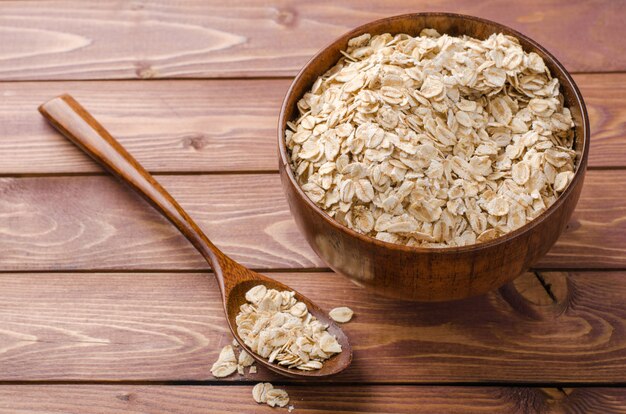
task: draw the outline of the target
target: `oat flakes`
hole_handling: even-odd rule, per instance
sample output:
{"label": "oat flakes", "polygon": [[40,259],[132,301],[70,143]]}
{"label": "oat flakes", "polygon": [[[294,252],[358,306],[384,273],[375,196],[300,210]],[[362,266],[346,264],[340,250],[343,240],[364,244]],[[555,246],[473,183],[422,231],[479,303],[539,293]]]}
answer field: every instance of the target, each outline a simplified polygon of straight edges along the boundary
{"label": "oat flakes", "polygon": [[252,392],[253,399],[260,404],[264,403],[272,407],[278,406],[279,407],[285,407],[289,402],[289,397],[286,391],[281,389],[274,388],[271,383],[258,383],[253,387]]}
{"label": "oat flakes", "polygon": [[[341,60],[321,77],[298,103],[299,118],[289,123],[285,138],[296,179],[309,198],[336,220],[350,228],[380,240],[412,246],[446,247],[484,242],[516,229],[535,218],[549,207],[571,182],[575,165],[573,121],[569,109],[564,106],[558,80],[554,78],[539,55],[523,51],[516,38],[497,33],[484,40],[441,35],[432,29],[425,29],[418,38],[403,34],[363,35],[350,40]],[[262,296],[260,288],[250,296]]]}
{"label": "oat flakes", "polygon": [[328,326],[322,323],[309,313],[306,305],[296,300],[294,291],[279,291],[259,285],[249,290],[245,295],[248,302],[242,305],[236,318],[237,332],[239,336],[252,351],[263,358],[267,358],[268,362],[291,368],[308,371],[322,369],[324,361],[333,355],[343,351],[336,338],[327,331]]}

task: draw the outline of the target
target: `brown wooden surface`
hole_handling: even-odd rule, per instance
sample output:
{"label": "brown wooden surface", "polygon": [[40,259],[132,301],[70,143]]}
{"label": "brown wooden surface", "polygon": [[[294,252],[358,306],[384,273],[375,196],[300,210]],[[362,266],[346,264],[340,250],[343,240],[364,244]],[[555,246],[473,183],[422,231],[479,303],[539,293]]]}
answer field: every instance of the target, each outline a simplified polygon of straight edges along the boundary
{"label": "brown wooden surface", "polygon": [[[0,219],[8,229],[0,234],[7,247],[0,245],[3,256],[2,264],[4,271],[34,266],[30,269],[119,269],[127,267],[135,269],[205,269],[209,267],[201,257],[177,231],[145,202],[110,177],[60,177],[36,178],[0,178],[2,215]],[[279,185],[278,175],[159,176],[159,180],[192,216],[209,236],[224,252],[243,264],[255,268],[301,268],[320,267],[324,265],[310,249],[295,227]]]}
{"label": "brown wooden surface", "polygon": [[[622,388],[584,388],[578,389],[483,387],[420,387],[371,385],[347,387],[343,386],[312,387],[289,385],[284,388],[288,391],[295,413],[314,414],[333,412],[390,414],[395,413],[429,413],[463,414],[486,413],[529,414],[552,414],[563,413],[580,414],[592,412],[605,413],[626,413],[626,394]],[[252,385],[199,387],[190,386],[84,385],[79,386],[57,385],[0,386],[0,414],[12,414],[26,412],[36,414],[48,414],[61,412],[71,414],[103,414],[161,412],[179,412],[188,414],[223,413],[266,413],[287,412],[287,409],[277,409],[251,402]],[[11,405],[5,401],[14,401]]]}
{"label": "brown wooden surface", "polygon": [[400,0],[381,2],[372,0],[316,1],[281,0],[269,3],[250,0],[227,3],[220,1],[188,0],[182,3],[99,1],[86,7],[80,0],[59,2],[37,1],[27,3],[16,1],[3,2],[0,23],[2,38],[14,41],[1,49],[0,79],[72,79],[190,77],[275,76],[293,75],[318,49],[352,28],[378,18],[413,12],[450,11],[492,19],[521,31],[547,47],[572,71],[617,71],[626,69],[626,56],[623,52],[623,40],[626,35],[626,28],[623,24],[624,6],[620,1],[600,0],[591,1],[579,0],[570,2],[533,0],[516,2],[496,1],[467,2],[460,0],[446,0],[435,2],[424,0],[408,2]]}
{"label": "brown wooden surface", "polygon": [[[0,224],[5,231],[0,232],[1,271],[93,269],[111,270],[149,269],[153,270],[208,269],[207,265],[182,236],[143,201],[110,177],[31,177],[27,178],[0,178]],[[313,252],[296,227],[275,174],[228,175],[158,176],[159,180],[173,195],[224,252],[243,264],[255,269],[289,269],[326,267]],[[588,171],[581,199],[568,228],[551,252],[537,264],[537,268],[626,268],[626,208],[624,194],[626,190],[626,175],[621,171]]]}
{"label": "brown wooden surface", "polygon": [[53,173],[100,172],[101,168],[50,127],[37,112],[37,107],[43,102],[65,92],[70,93],[92,112],[122,144],[151,172],[178,171],[277,171],[276,123],[279,106],[291,80],[244,80],[235,82],[223,80],[141,81],[56,82],[0,82],[0,89],[4,94],[0,103],[0,174],[17,173]]}
{"label": "brown wooden surface", "polygon": [[[365,292],[343,277],[330,273],[278,273],[269,275],[315,299],[326,311],[338,306],[350,306],[355,312],[355,320],[343,326],[355,347],[352,367],[331,381],[367,383],[450,383],[469,382],[623,384],[626,370],[626,312],[624,272],[541,273],[542,281],[558,287],[560,277],[566,280],[564,294],[555,289],[551,291],[556,301],[543,289],[537,276],[529,273],[513,286],[479,297],[451,303],[430,304],[393,301]],[[207,273],[88,273],[23,273],[1,275],[0,310],[0,347],[3,351],[0,381],[82,381],[148,381],[191,380],[216,382],[209,370],[221,348],[233,340],[222,314],[221,299],[212,275]],[[286,381],[260,368],[257,374],[241,377],[236,375],[220,381]]]}
{"label": "brown wooden surface", "polygon": [[[257,375],[216,380],[208,372],[220,348],[231,340],[221,313],[217,287],[199,254],[145,203],[123,188],[45,123],[35,109],[44,101],[63,92],[73,93],[164,184],[225,252],[292,285],[327,309],[348,304],[357,314],[345,327],[356,349],[354,366],[331,383],[299,384],[281,378],[298,412],[626,413],[626,162],[626,55],[624,47],[626,7],[620,0],[483,1],[296,1],[115,1],[0,1],[0,370],[0,413],[121,413],[271,412],[253,402],[249,390],[258,379],[279,379],[261,369]],[[580,203],[565,234],[533,273],[484,296],[447,304],[419,304],[382,299],[329,272],[296,229],[278,182],[275,132],[279,106],[293,75],[318,49],[356,25],[389,15],[423,11],[450,11],[486,17],[515,28],[545,46],[573,73],[586,101],[592,126],[590,166]]]}
{"label": "brown wooden surface", "polygon": [[[195,80],[138,82],[130,81],[108,82],[0,82],[3,97],[0,101],[0,168],[0,174],[27,174],[100,172],[101,168],[54,131],[35,110],[42,102],[64,92],[70,93],[86,106],[133,155],[151,172],[200,172],[277,171],[276,123],[280,105],[291,79],[264,80]],[[590,115],[592,138],[589,167],[626,167],[626,146],[622,144],[626,136],[626,73],[606,74],[583,74],[573,76],[582,91]]]}

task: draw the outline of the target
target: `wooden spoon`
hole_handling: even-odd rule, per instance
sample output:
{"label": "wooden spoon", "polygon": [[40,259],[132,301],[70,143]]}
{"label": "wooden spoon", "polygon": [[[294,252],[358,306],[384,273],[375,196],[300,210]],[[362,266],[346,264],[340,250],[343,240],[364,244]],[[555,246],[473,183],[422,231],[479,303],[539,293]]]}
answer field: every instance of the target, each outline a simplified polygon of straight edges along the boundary
{"label": "wooden spoon", "polygon": [[336,337],[343,350],[326,361],[321,369],[310,371],[290,369],[271,363],[251,351],[237,334],[235,319],[241,305],[246,302],[245,293],[251,288],[259,284],[281,291],[293,289],[268,277],[250,270],[234,261],[219,250],[208,238],[191,218],[175,200],[109,133],[100,123],[70,95],[62,95],[41,105],[38,110],[60,132],[114,175],[141,195],[182,232],[182,233],[204,257],[212,268],[219,285],[230,330],[240,345],[259,363],[271,370],[290,377],[322,377],[335,374],[347,368],[352,358],[352,350],[346,335],[328,315],[306,297],[296,292],[295,297],[306,304],[310,313],[322,322],[329,325],[328,332]]}

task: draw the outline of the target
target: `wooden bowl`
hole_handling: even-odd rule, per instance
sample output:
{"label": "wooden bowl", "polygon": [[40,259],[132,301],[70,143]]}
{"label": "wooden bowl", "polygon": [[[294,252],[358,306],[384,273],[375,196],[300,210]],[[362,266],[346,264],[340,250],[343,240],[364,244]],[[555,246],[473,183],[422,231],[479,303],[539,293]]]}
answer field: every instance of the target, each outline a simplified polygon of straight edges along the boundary
{"label": "wooden bowl", "polygon": [[[556,58],[533,40],[505,26],[475,17],[446,13],[416,13],[386,18],[366,24],[347,33],[322,50],[309,61],[296,77],[287,93],[280,113],[278,131],[280,177],[293,215],[297,224],[314,250],[333,270],[350,278],[382,295],[398,298],[425,301],[442,301],[459,299],[484,293],[511,281],[535,263],[549,251],[565,228],[578,201],[583,183],[589,151],[589,121],[583,99],[572,78]],[[334,220],[312,202],[299,187],[289,164],[285,140],[286,122],[297,117],[297,102],[312,85],[315,80],[338,61],[349,39],[362,34],[405,33],[415,36],[424,28],[433,28],[440,32],[455,36],[466,35],[482,39],[499,32],[517,37],[526,52],[533,51],[541,56],[553,75],[559,79],[566,106],[570,108],[575,125],[575,148],[577,155],[575,175],[569,186],[551,206],[537,218],[518,229],[488,242],[462,247],[433,248],[413,247],[383,242],[351,230]]]}

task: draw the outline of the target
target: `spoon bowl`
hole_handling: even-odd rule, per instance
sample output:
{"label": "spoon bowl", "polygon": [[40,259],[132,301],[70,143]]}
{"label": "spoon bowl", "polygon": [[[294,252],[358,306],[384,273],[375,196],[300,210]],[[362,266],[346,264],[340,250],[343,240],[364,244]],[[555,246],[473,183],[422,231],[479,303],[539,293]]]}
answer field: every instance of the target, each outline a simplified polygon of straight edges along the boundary
{"label": "spoon bowl", "polygon": [[170,221],[193,245],[203,256],[211,266],[218,282],[229,327],[237,342],[261,365],[277,373],[291,377],[323,377],[339,373],[348,367],[352,359],[352,351],[347,337],[334,321],[330,319],[326,313],[307,298],[295,291],[295,298],[306,305],[310,313],[323,323],[328,324],[328,333],[335,335],[343,351],[324,362],[322,369],[310,371],[286,368],[269,362],[252,351],[237,334],[236,317],[242,304],[246,303],[245,294],[251,287],[262,284],[269,288],[281,291],[294,291],[287,286],[268,277],[250,270],[228,257],[215,246],[193,220],[168,192],[125,150],[95,118],[70,95],[62,95],[41,105],[38,110],[49,122],[67,138],[103,166],[117,178],[141,195],[158,211]]}
{"label": "spoon bowl", "polygon": [[280,291],[294,291],[290,287],[268,277],[253,271],[233,262],[235,267],[229,270],[233,273],[242,273],[241,278],[236,284],[229,288],[228,298],[224,305],[229,326],[238,343],[247,352],[257,361],[273,371],[288,377],[323,377],[336,374],[344,369],[352,362],[352,351],[347,337],[341,328],[325,312],[309,299],[296,291],[295,298],[306,305],[309,312],[317,319],[328,326],[327,332],[335,336],[342,348],[342,352],[334,355],[329,359],[325,361],[322,368],[318,370],[306,371],[286,368],[277,364],[270,364],[251,350],[239,336],[237,330],[236,318],[241,305],[247,302],[244,294],[253,287],[262,284],[269,289],[274,289]]}

